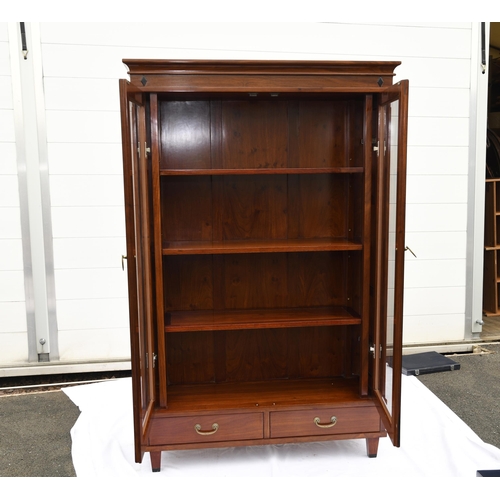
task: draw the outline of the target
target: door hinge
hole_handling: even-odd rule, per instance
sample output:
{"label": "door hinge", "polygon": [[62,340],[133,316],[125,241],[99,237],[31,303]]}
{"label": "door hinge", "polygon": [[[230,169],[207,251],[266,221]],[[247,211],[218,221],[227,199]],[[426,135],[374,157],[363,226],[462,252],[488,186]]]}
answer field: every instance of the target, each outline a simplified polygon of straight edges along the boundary
{"label": "door hinge", "polygon": [[[375,352],[376,352],[375,346],[373,343],[371,346],[370,344],[369,350],[372,355],[372,356],[375,360],[376,356]],[[382,356],[382,345],[380,345],[379,348],[379,360]]]}
{"label": "door hinge", "polygon": [[[152,367],[155,368],[156,366],[157,356],[158,358],[157,354],[153,353],[152,354]],[[146,369],[150,368],[149,367],[149,355],[150,354],[146,353]]]}
{"label": "door hinge", "polygon": [[[147,145],[146,141],[144,144],[145,152],[145,157],[148,158],[148,156],[151,152],[151,148],[147,146]],[[138,141],[137,153],[138,151],[139,157],[141,153],[141,151],[140,144]]]}

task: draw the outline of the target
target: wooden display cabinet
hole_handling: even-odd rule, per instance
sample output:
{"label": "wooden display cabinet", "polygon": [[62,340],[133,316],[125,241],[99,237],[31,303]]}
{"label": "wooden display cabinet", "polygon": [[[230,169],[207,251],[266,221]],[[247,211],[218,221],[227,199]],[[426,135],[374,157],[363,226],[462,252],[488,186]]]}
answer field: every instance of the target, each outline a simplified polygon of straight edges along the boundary
{"label": "wooden display cabinet", "polygon": [[159,470],[163,450],[271,444],[358,438],[366,439],[368,456],[376,456],[379,438],[389,434],[395,446],[399,446],[406,153],[408,81],[393,84],[394,62],[199,61],[125,60],[131,80],[120,80],[121,99],[136,461],[150,451],[153,470]]}

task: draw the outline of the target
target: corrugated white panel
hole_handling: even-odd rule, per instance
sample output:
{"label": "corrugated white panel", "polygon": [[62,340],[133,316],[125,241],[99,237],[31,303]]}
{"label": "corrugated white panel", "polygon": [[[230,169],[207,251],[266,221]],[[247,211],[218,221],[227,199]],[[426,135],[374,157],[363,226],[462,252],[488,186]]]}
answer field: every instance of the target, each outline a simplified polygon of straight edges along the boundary
{"label": "corrugated white panel", "polygon": [[108,298],[127,297],[127,273],[123,272],[120,266],[113,269],[98,268],[94,269],[68,269],[56,270],[55,274],[57,289],[57,296],[59,300],[97,298]]}
{"label": "corrugated white panel", "polygon": [[28,354],[23,259],[18,178],[14,125],[13,100],[7,24],[0,23],[0,364],[5,364],[26,361]]}
{"label": "corrugated white panel", "polygon": [[[52,205],[58,319],[61,357],[106,356],[111,337],[117,351],[128,349],[126,289],[125,275],[118,266],[125,247],[118,89],[117,78],[127,78],[122,58],[271,59],[334,59],[401,60],[403,64],[396,69],[397,79],[410,78],[410,109],[408,171],[407,242],[419,257],[415,262],[407,261],[407,301],[420,300],[414,317],[435,315],[443,319],[452,318],[457,340],[463,333],[463,327],[457,328],[457,320],[464,312],[464,281],[466,236],[471,23],[366,23],[258,24],[122,23],[43,23],[41,27]],[[437,310],[434,302],[420,299],[432,296],[434,289],[443,304],[443,310]],[[80,339],[87,334],[94,344],[80,349]],[[451,293],[443,297],[443,283]]]}
{"label": "corrugated white panel", "polygon": [[118,110],[113,112],[109,111],[52,111],[48,110],[46,114],[47,124],[47,138],[49,143],[72,143],[76,142],[91,143],[120,143],[121,139],[120,124],[120,115]]}
{"label": "corrugated white panel", "polygon": [[100,175],[97,179],[90,175],[55,175],[50,178],[51,202],[53,207],[84,206],[113,206],[124,207],[123,181],[123,177],[118,175]]}
{"label": "corrugated white panel", "polygon": [[404,330],[403,341],[405,345],[412,344],[440,343],[455,342],[459,337],[459,331],[463,334],[464,326],[464,319],[463,314],[439,314],[433,315],[404,316]]}
{"label": "corrugated white panel", "polygon": [[[417,256],[418,261],[435,259],[439,261],[447,259],[466,259],[466,243],[467,233],[464,231],[460,232],[440,231],[434,232],[417,232],[407,233],[406,242]],[[411,261],[410,253],[407,257],[406,262]]]}
{"label": "corrugated white panel", "polygon": [[23,264],[22,243],[20,239],[16,238],[12,239],[0,238],[0,271],[23,271]]}
{"label": "corrugated white panel", "polygon": [[395,71],[397,80],[409,79],[410,83],[410,100],[413,88],[418,87],[443,89],[452,88],[459,88],[470,89],[470,60],[467,58],[431,58],[416,57],[407,59],[402,57],[404,63],[397,67]]}
{"label": "corrugated white panel", "polygon": [[[60,331],[69,330],[77,331],[86,330],[98,330],[103,331],[120,327],[124,329],[128,327],[128,300],[124,298],[99,298],[95,299],[59,300],[57,305],[58,317],[58,326]],[[75,337],[75,341],[82,349],[82,357],[85,357],[84,348],[80,338]],[[128,337],[121,340],[125,344],[129,341]],[[119,344],[116,349],[120,349]]]}
{"label": "corrugated white panel", "polygon": [[427,117],[410,117],[408,128],[408,146],[467,146],[469,141],[469,122],[468,118]]}
{"label": "corrugated white panel", "polygon": [[10,76],[0,76],[0,109],[13,109],[13,100],[11,84],[11,80]]}
{"label": "corrugated white panel", "polygon": [[0,159],[1,157],[0,166],[0,175],[17,175],[16,153],[15,144],[11,142],[10,143],[4,142],[0,142]]}
{"label": "corrugated white panel", "polygon": [[[21,331],[26,330],[26,326],[21,326],[10,323],[6,325],[9,331],[4,334],[1,330],[3,325],[0,324],[0,345],[3,347],[0,350],[0,365],[7,365],[24,364],[27,360],[28,344],[27,335]],[[4,313],[8,313],[12,318],[25,316],[24,311],[24,304],[16,304],[20,307],[15,308],[10,305],[8,310],[3,310],[2,304],[0,302],[0,315],[5,318]]]}
{"label": "corrugated white panel", "polygon": [[10,76],[11,73],[10,66],[9,45],[7,41],[0,41],[0,76]]}
{"label": "corrugated white panel", "polygon": [[435,175],[431,176],[415,175],[407,177],[407,204],[438,204],[467,203],[467,185],[468,177],[464,175]]}
{"label": "corrugated white panel", "polygon": [[[5,339],[9,337],[2,335],[5,334],[16,334],[15,337],[21,337],[25,338],[27,344],[27,336],[26,313],[24,301],[13,302],[9,301],[10,302],[0,302],[0,318],[3,318],[0,322],[0,342],[2,345],[0,352],[8,350],[9,344],[5,343]],[[23,358],[27,358],[27,348],[23,354]]]}
{"label": "corrugated white panel", "polygon": [[[122,176],[123,169],[122,158],[121,143],[94,143],[91,148],[87,143],[50,143],[48,149],[48,153],[50,160],[50,171],[51,175],[88,175],[90,176],[116,174]],[[97,177],[94,181],[98,182]]]}
{"label": "corrugated white panel", "polygon": [[409,280],[414,288],[447,287],[465,287],[465,259],[443,260],[423,260],[418,258],[414,258],[412,255],[407,253],[405,264],[405,280]]}
{"label": "corrugated white panel", "polygon": [[[60,355],[66,362],[79,361],[83,359],[103,360],[130,359],[130,343],[122,340],[129,337],[129,332],[127,328],[107,328],[105,329],[65,330],[59,330],[59,349]],[[79,340],[76,343],[75,338]]]}
{"label": "corrugated white panel", "polygon": [[434,175],[444,175],[448,176],[455,175],[467,175],[468,171],[468,148],[465,146],[458,147],[440,146],[408,146],[407,169],[408,176],[413,175],[433,176]]}
{"label": "corrugated white panel", "polygon": [[100,237],[104,238],[113,237],[125,237],[125,217],[123,207],[53,207],[52,212],[53,232],[54,238],[71,238]]}
{"label": "corrugated white panel", "polygon": [[409,99],[409,115],[413,117],[421,117],[425,116],[434,117],[469,117],[469,89],[465,88],[432,88],[414,87],[412,84],[411,93],[411,99]]}
{"label": "corrugated white panel", "polygon": [[398,55],[408,57],[470,57],[470,31],[462,24],[452,28],[444,28],[438,25],[432,26],[366,25],[341,23],[284,23],[280,25],[264,23],[95,23],[90,33],[86,23],[48,23],[42,25],[42,43],[58,43],[62,37],[70,45],[120,46],[127,47],[196,48],[206,50],[228,50],[229,46],[233,52],[266,52],[293,53],[294,57],[308,53],[365,56],[369,54],[384,58]]}
{"label": "corrugated white panel", "polygon": [[0,271],[0,302],[8,303],[13,302],[21,302],[25,300],[24,281],[24,275],[22,270],[9,270],[5,271]]}
{"label": "corrugated white panel", "polygon": [[126,275],[126,260],[124,264],[124,271],[121,267],[121,255],[126,254],[126,241],[124,237],[108,238],[89,238],[55,238],[53,243],[54,249],[54,258],[57,263],[58,269],[91,269],[106,268],[119,269]]}
{"label": "corrugated white panel", "polygon": [[12,110],[8,109],[0,109],[0,142],[16,143],[15,142],[14,123]]}
{"label": "corrugated white panel", "polygon": [[[46,77],[44,81],[45,101],[47,110],[71,110],[94,111],[115,111],[119,109],[119,102],[118,83],[115,79],[69,78],[52,78]],[[68,88],[72,89],[71,95],[68,95]]]}
{"label": "corrugated white panel", "polygon": [[8,239],[13,238],[20,239],[21,237],[20,216],[19,207],[10,207],[4,208],[0,207],[0,235],[4,238]]}
{"label": "corrugated white panel", "polygon": [[19,207],[19,195],[18,180],[17,175],[0,175],[0,207]]}
{"label": "corrugated white panel", "polygon": [[451,287],[421,288],[413,287],[405,288],[404,295],[404,316],[417,316],[459,314],[464,314],[465,291],[465,287]]}
{"label": "corrugated white panel", "polygon": [[409,204],[406,208],[407,240],[413,232],[423,232],[427,233],[436,231],[443,232],[448,232],[466,231],[467,227],[467,205],[465,204]]}

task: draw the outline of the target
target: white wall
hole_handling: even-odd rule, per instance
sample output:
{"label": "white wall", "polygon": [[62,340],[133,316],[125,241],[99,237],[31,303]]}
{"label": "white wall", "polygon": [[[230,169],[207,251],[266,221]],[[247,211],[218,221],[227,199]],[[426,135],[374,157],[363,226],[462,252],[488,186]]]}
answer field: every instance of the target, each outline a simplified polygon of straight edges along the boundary
{"label": "white wall", "polygon": [[21,230],[20,205],[14,124],[13,100],[7,23],[0,23],[0,365],[24,361],[27,357],[27,329]]}
{"label": "white wall", "polygon": [[[410,84],[407,214],[407,243],[418,257],[406,256],[406,270],[404,340],[406,344],[464,340],[467,230],[467,200],[472,23],[358,24],[352,23],[218,24],[42,23],[40,27],[46,112],[56,287],[56,303],[61,361],[122,358],[129,356],[126,275],[121,268],[121,256],[125,251],[118,87],[117,79],[127,77],[122,58],[273,59],[316,59],[401,60],[396,79],[409,78]],[[4,76],[3,54],[8,53],[4,30],[0,32],[1,121],[9,120],[8,75]],[[16,183],[16,172],[11,133],[0,145],[10,158],[10,167],[2,166],[1,173],[12,186]],[[16,250],[10,250],[15,258],[5,271],[23,282]],[[7,244],[20,246],[18,226]],[[0,209],[11,214],[17,207],[4,206],[3,196]],[[23,303],[20,291],[15,296],[17,305]],[[17,324],[14,315],[9,313],[9,322]],[[6,303],[0,293],[0,308]],[[6,240],[3,228],[0,242]]]}

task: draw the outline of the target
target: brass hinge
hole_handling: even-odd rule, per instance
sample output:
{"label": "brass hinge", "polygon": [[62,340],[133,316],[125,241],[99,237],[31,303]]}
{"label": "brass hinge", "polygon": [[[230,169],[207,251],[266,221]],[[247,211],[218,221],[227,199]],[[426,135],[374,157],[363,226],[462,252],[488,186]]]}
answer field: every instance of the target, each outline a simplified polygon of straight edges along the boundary
{"label": "brass hinge", "polygon": [[[146,141],[144,144],[145,152],[145,157],[148,158],[148,154],[152,153],[151,152],[151,148],[147,146],[147,145]],[[140,143],[138,141],[137,153],[138,151],[139,157],[141,153],[140,147]]]}

